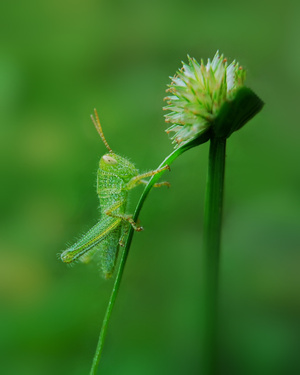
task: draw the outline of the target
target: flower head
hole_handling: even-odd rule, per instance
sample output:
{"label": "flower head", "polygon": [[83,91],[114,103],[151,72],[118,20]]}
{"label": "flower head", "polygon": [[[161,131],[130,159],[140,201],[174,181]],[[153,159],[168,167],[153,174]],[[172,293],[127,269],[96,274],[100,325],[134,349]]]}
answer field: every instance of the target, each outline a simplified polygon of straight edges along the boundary
{"label": "flower head", "polygon": [[233,100],[237,91],[242,87],[245,79],[245,70],[234,61],[228,65],[227,60],[217,52],[212,61],[209,60],[205,66],[202,60],[200,64],[193,58],[188,57],[188,64],[182,62],[183,66],[171,79],[171,84],[168,85],[167,92],[171,94],[165,98],[168,105],[163,109],[172,111],[165,116],[166,121],[172,125],[165,131],[168,133],[172,132],[176,133],[172,136],[173,143],[178,147],[198,137],[208,130],[214,122],[218,115],[223,103]]}

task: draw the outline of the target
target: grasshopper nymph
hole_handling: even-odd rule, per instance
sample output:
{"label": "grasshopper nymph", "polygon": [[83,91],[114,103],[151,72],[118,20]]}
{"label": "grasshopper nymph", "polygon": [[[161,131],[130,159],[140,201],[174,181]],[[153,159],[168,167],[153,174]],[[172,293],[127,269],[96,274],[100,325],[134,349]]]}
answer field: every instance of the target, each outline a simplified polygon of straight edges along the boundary
{"label": "grasshopper nymph", "polygon": [[[101,157],[97,174],[97,192],[100,202],[100,221],[93,227],[79,240],[72,246],[61,253],[61,260],[66,263],[70,263],[79,259],[83,262],[88,262],[94,255],[99,254],[100,264],[105,278],[109,278],[112,276],[118,252],[119,245],[122,245],[128,231],[128,226],[131,225],[135,231],[140,231],[144,229],[134,222],[131,215],[126,214],[128,191],[138,185],[148,183],[144,179],[171,168],[168,165],[156,170],[141,174],[139,172],[133,164],[126,159],[114,153],[108,144],[104,136],[96,109],[95,110],[95,118],[91,115],[92,120],[102,140],[109,152]],[[169,186],[168,182],[163,182],[153,185],[157,187],[164,185]]]}

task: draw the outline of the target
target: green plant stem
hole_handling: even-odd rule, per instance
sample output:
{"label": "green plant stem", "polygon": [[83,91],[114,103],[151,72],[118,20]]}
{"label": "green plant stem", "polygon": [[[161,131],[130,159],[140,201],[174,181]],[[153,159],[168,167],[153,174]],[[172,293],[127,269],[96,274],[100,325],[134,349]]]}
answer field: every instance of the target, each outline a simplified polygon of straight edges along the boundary
{"label": "green plant stem", "polygon": [[[115,302],[120,285],[122,277],[132,240],[134,229],[130,227],[124,250],[122,253],[117,273],[112,291],[102,325],[97,346],[93,361],[91,370],[89,375],[96,375],[98,365],[100,360],[107,331],[108,325]],[[138,218],[140,212],[145,200],[153,186],[161,176],[161,173],[155,175],[150,179],[143,192],[137,205],[135,212],[132,219],[136,222]],[[199,140],[198,142],[192,142],[181,147],[172,152],[160,165],[158,168],[160,168],[166,165],[170,165],[175,159],[188,149],[193,147],[199,144]]]}
{"label": "green plant stem", "polygon": [[202,255],[203,299],[202,310],[203,308],[203,320],[202,331],[203,335],[202,350],[203,375],[215,375],[217,371],[217,324],[218,302],[218,288],[219,270],[220,248],[222,216],[224,180],[225,163],[226,138],[218,138],[213,136],[210,141],[209,160],[207,182],[205,203],[204,224],[204,246]]}

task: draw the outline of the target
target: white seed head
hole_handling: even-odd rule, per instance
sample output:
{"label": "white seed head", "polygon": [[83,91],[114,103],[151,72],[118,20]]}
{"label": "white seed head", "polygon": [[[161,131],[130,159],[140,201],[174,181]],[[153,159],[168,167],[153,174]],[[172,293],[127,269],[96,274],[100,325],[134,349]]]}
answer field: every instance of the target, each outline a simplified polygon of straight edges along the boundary
{"label": "white seed head", "polygon": [[208,130],[211,126],[214,120],[218,115],[220,109],[225,102],[234,99],[236,91],[243,85],[245,78],[245,71],[234,61],[228,65],[227,60],[217,52],[212,60],[208,59],[206,66],[201,59],[200,65],[195,59],[188,56],[188,63],[182,63],[182,68],[178,70],[175,76],[171,78],[171,83],[166,91],[170,94],[165,98],[167,105],[163,109],[171,111],[165,115],[166,122],[172,124],[166,131],[174,134],[171,138],[176,148],[185,143],[199,136]]}

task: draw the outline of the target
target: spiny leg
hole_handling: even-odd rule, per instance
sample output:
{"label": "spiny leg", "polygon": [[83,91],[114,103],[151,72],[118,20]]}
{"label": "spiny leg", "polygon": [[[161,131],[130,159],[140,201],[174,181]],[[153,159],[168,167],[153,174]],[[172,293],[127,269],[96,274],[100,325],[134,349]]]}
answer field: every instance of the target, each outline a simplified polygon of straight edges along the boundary
{"label": "spiny leg", "polygon": [[96,246],[114,230],[119,226],[121,222],[121,218],[114,218],[106,217],[100,221],[93,227],[80,239],[76,243],[66,250],[61,253],[61,260],[66,263],[70,263],[78,259],[90,251]]}
{"label": "spiny leg", "polygon": [[125,223],[125,225],[123,227],[120,239],[119,240],[119,245],[123,247],[125,246],[125,240],[128,234],[129,230],[129,223]]}
{"label": "spiny leg", "polygon": [[117,213],[113,213],[113,211],[114,211],[123,205],[124,202],[120,201],[121,202],[118,202],[109,209],[105,211],[105,214],[112,217],[121,219],[127,222],[132,226],[135,231],[142,231],[143,229],[143,227],[138,226],[134,221],[132,218],[132,215]]}
{"label": "spiny leg", "polygon": [[150,171],[134,177],[126,184],[126,188],[129,190],[133,188],[139,184],[143,182],[140,181],[144,179],[144,178],[151,177],[168,169],[170,172],[170,167],[167,165],[163,167],[155,170],[154,171]]}
{"label": "spiny leg", "polygon": [[105,278],[107,279],[111,277],[113,273],[116,263],[117,256],[119,249],[119,243],[118,243],[120,236],[121,228],[119,227],[120,228],[116,228],[116,230],[112,232],[110,236],[104,239],[102,243],[100,244],[99,255],[100,265]]}
{"label": "spiny leg", "polygon": [[[164,182],[156,183],[152,186],[154,187],[158,187],[165,186],[169,187],[172,185],[168,182],[166,181],[162,181]],[[149,181],[145,180],[140,180],[139,183],[142,184],[148,184]]]}

